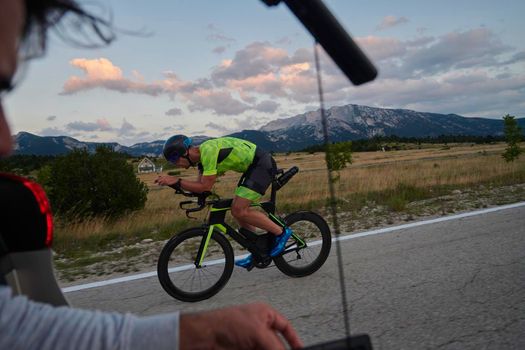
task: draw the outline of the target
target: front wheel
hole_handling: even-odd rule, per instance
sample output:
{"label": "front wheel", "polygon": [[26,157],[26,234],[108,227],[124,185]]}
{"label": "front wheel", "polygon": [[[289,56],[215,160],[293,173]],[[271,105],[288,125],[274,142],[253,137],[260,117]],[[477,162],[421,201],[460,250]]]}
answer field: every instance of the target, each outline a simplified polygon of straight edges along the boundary
{"label": "front wheel", "polygon": [[319,215],[313,212],[305,211],[300,211],[288,215],[284,220],[287,226],[292,229],[293,234],[288,241],[284,252],[280,255],[274,258],[275,264],[279,270],[287,275],[294,277],[301,277],[309,275],[318,270],[324,263],[328,257],[331,247],[331,235],[329,227],[325,220]]}
{"label": "front wheel", "polygon": [[220,291],[225,285],[231,276],[234,264],[234,256],[232,246],[225,237],[217,232],[213,232],[207,247],[203,262],[198,268],[195,263],[197,254],[201,245],[207,234],[206,230],[202,228],[191,228],[171,238],[163,248],[159,257],[157,267],[158,277],[162,287],[171,296],[181,301],[194,302],[208,299]]}

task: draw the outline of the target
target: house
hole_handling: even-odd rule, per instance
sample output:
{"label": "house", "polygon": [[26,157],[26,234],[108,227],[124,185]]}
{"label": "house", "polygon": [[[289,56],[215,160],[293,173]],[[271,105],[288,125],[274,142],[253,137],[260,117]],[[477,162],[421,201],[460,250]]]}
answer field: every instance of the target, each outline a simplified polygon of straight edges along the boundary
{"label": "house", "polygon": [[156,165],[148,158],[146,157],[140,161],[138,165],[138,173],[142,173],[161,172],[162,170],[162,166],[158,167],[154,166]]}

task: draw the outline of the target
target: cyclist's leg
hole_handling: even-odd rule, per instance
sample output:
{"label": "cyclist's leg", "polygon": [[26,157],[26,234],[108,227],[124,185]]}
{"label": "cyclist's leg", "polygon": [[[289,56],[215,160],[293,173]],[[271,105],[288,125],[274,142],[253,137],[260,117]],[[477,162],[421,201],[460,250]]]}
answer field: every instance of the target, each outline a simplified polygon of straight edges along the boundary
{"label": "cyclist's leg", "polygon": [[[232,216],[239,222],[240,226],[249,229],[254,232],[256,227],[275,234],[274,232],[282,232],[282,227],[276,224],[272,221],[264,214],[250,207],[252,200],[236,195],[234,198],[232,205]],[[244,258],[236,261],[235,260],[235,265],[249,269],[253,268],[253,258],[251,254]],[[237,194],[240,191],[236,191]]]}
{"label": "cyclist's leg", "polygon": [[258,201],[270,185],[273,179],[275,167],[275,163],[270,154],[266,154],[258,158],[257,163],[253,164],[247,172],[242,177],[238,187],[235,192],[236,196],[233,203],[232,210],[232,214],[237,218],[244,222],[270,232],[276,236],[275,243],[269,254],[273,257],[279,255],[284,249],[286,244],[292,233],[291,229],[279,225],[274,222],[264,214],[249,207],[252,201]]}
{"label": "cyclist's leg", "polygon": [[231,211],[233,216],[239,223],[243,227],[250,229],[249,227],[256,227],[274,234],[275,235],[281,235],[283,228],[275,223],[265,214],[250,207],[252,199],[241,197],[241,195],[248,193],[247,189],[238,189],[234,198]]}
{"label": "cyclist's leg", "polygon": [[273,180],[274,169],[275,165],[270,154],[263,151],[258,151],[256,160],[243,175],[235,192],[235,196],[232,205],[232,214],[241,226],[249,229],[246,225],[257,227],[273,234],[278,235],[282,233],[282,227],[273,222],[267,215],[249,206],[253,202],[257,202],[263,196]]}
{"label": "cyclist's leg", "polygon": [[[251,200],[236,195],[233,202],[232,209],[232,214],[236,219],[239,218],[242,222],[247,223],[274,234],[276,236],[274,245],[270,252],[270,256],[274,257],[280,254],[284,249],[288,240],[293,233],[290,228],[278,225],[261,212],[257,211],[252,208],[250,208]],[[236,191],[237,194],[240,191]]]}

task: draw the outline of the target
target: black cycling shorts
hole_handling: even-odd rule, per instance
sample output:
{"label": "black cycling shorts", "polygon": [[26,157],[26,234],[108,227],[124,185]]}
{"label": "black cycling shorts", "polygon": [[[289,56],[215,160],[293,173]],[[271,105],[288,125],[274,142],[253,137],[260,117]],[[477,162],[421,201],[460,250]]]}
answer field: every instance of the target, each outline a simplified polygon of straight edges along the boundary
{"label": "black cycling shorts", "polygon": [[235,192],[236,195],[253,201],[257,200],[264,195],[266,191],[272,182],[276,171],[276,164],[271,154],[258,148],[257,148],[253,162],[239,180],[238,186]]}

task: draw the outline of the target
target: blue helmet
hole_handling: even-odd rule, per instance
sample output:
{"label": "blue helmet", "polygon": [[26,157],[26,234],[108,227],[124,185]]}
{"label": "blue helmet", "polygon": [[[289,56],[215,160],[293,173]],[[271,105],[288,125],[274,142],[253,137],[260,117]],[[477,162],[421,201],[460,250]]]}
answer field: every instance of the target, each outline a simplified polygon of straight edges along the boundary
{"label": "blue helmet", "polygon": [[192,143],[192,139],[184,135],[175,135],[167,139],[163,148],[163,154],[166,160],[174,164],[181,156],[185,156]]}

